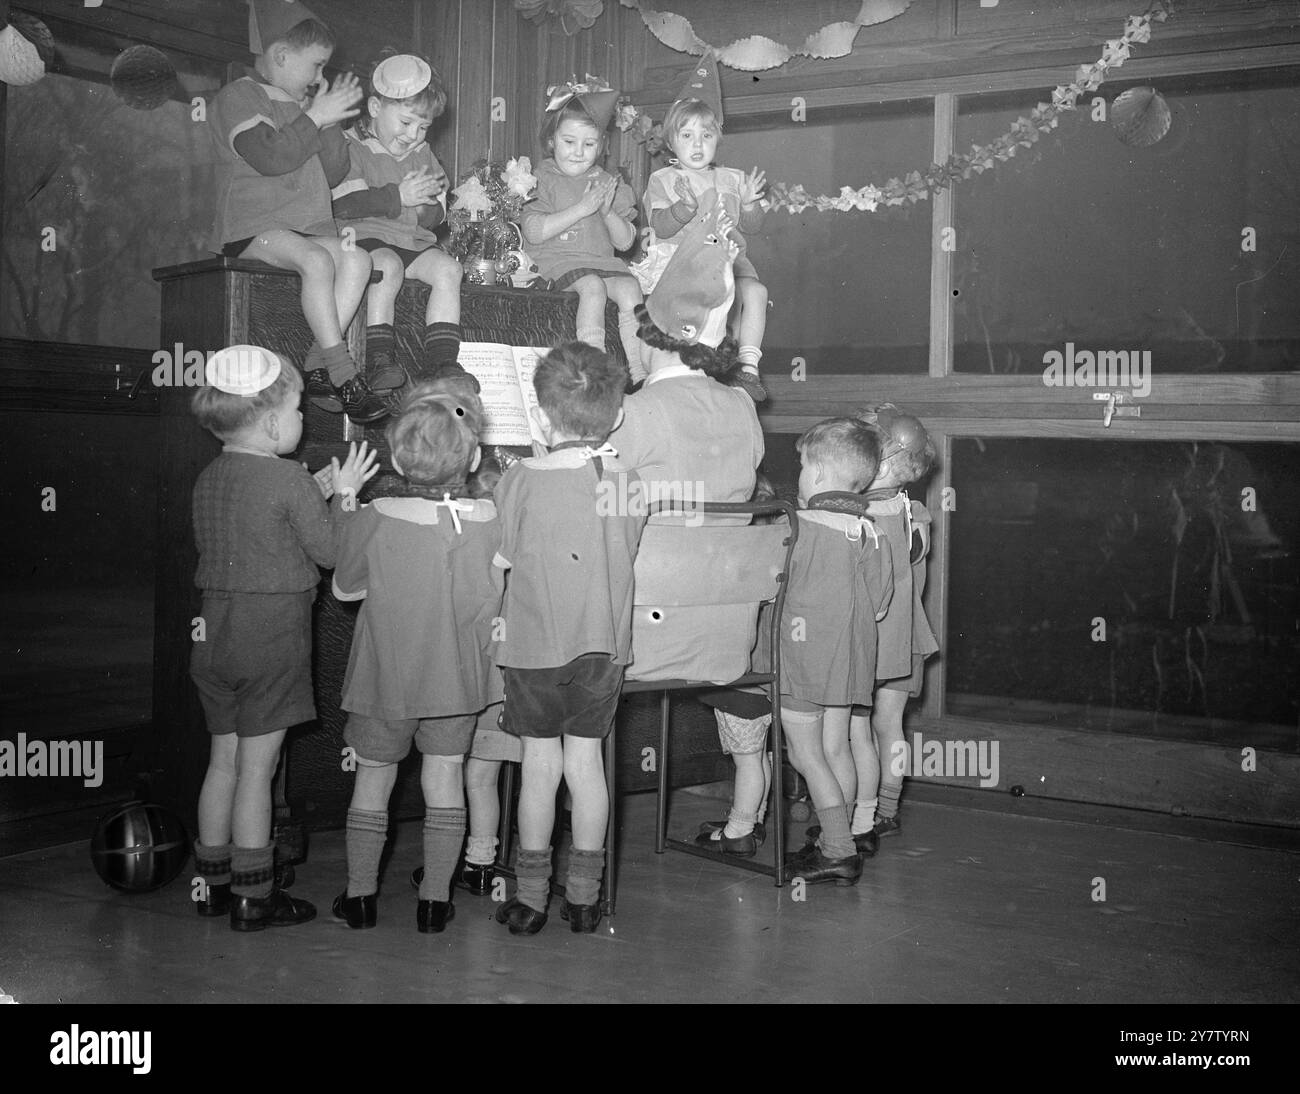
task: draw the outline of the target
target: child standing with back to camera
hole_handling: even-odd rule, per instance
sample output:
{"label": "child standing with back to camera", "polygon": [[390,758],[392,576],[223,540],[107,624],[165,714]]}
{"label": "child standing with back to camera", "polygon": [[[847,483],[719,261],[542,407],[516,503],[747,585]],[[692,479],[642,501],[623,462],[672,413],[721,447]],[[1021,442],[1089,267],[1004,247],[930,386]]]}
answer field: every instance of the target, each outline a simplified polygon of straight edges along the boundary
{"label": "child standing with back to camera", "polygon": [[522,216],[522,232],[542,278],[550,279],[552,289],[577,293],[579,299],[575,338],[604,352],[606,301],[613,300],[619,309],[619,334],[634,384],[645,378],[634,308],[642,302],[641,290],[627,266],[614,252],[628,250],[635,241],[635,199],[630,187],[600,166],[618,95],[614,90],[588,90],[589,84],[569,84],[551,89],[541,139],[549,156],[537,168],[538,190]]}
{"label": "child standing with back to camera", "polygon": [[223,87],[211,104],[208,120],[216,154],[218,203],[211,248],[226,257],[256,260],[300,274],[302,310],[314,338],[303,365],[309,398],[327,411],[344,411],[357,422],[371,423],[387,415],[387,404],[372,392],[348,351],[343,335],[357,309],[371,273],[371,257],[363,250],[344,248],[331,212],[330,187],[344,180],[350,166],[341,123],[355,116],[361,93],[354,76],[344,75],[329,87],[321,74],[336,45],[333,33],[302,4],[280,0],[253,0],[250,9],[250,51],[255,55],[254,72]]}
{"label": "child standing with back to camera", "polygon": [[333,459],[329,476],[334,512],[327,508],[320,484],[296,461],[276,458],[293,453],[302,435],[302,380],[297,370],[272,352],[257,347],[237,346],[215,353],[205,368],[208,385],[196,391],[191,404],[198,422],[223,442],[222,453],[200,473],[194,488],[192,510],[199,561],[195,580],[202,592],[203,640],[194,642],[190,671],[204,710],[212,749],[198,804],[199,832],[194,850],[197,868],[206,883],[197,910],[203,916],[229,915],[231,928],[241,932],[302,923],[315,917],[315,907],[282,891],[274,881],[271,784],[287,728],[316,718],[311,673],[311,613],[321,572],[335,564],[335,524],[340,510],[376,472],[375,455],[353,445],[342,467]]}
{"label": "child standing with back to camera", "polygon": [[739,310],[736,324],[740,369],[733,380],[759,402],[768,398],[758,372],[769,297],[748,255],[743,232],[757,231],[765,215],[761,203],[766,177],[756,166],[748,176],[738,169],[715,165],[714,161],[722,135],[721,89],[714,56],[703,57],[676,101],[670,107],[663,121],[664,140],[675,157],[672,165],[653,172],[643,198],[654,239],[643,260],[631,267],[645,293],[652,292],[676,247],[679,234],[695,217],[701,196],[713,189],[732,224],[727,237],[738,246],[733,268]]}
{"label": "child standing with back to camera", "polygon": [[889,403],[858,412],[858,417],[874,427],[882,437],[882,454],[878,470],[864,497],[870,517],[890,544],[894,560],[895,595],[879,627],[874,708],[854,707],[849,737],[858,779],[858,791],[850,827],[860,847],[874,851],[880,837],[897,833],[901,827],[898,815],[904,773],[909,770],[902,718],[908,699],[921,695],[924,661],[939,649],[921,601],[926,579],[926,561],[930,540],[931,514],[921,502],[908,498],[907,487],[927,477],[937,453],[922,423]]}
{"label": "child standing with back to camera", "polygon": [[394,323],[395,302],[405,276],[429,284],[418,379],[434,378],[442,368],[459,369],[461,265],[438,246],[434,231],[446,218],[447,176],[425,140],[430,126],[444,112],[448,98],[439,77],[423,59],[409,54],[386,57],[374,70],[364,113],[348,136],[351,169],[347,178],[332,191],[335,213],[345,226],[355,229],[357,246],[371,254],[374,267],[384,280],[370,288],[367,300],[367,369],[372,387],[378,390],[401,386],[407,379],[396,363]]}

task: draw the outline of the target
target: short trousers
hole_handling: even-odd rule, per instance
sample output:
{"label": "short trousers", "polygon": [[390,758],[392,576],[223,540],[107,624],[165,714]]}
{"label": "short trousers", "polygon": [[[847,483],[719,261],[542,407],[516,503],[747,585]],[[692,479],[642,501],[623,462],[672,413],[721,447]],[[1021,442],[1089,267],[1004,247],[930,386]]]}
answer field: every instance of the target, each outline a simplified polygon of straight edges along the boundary
{"label": "short trousers", "polygon": [[[238,258],[257,237],[255,235],[224,244],[220,252],[222,256],[230,258]],[[303,238],[313,238],[306,233],[288,229],[284,229]]]}
{"label": "short trousers", "polygon": [[522,748],[519,738],[503,731],[500,726],[503,709],[501,702],[490,706],[478,716],[470,754],[472,758],[487,761],[521,762],[522,757]]}
{"label": "short trousers", "polygon": [[408,755],[413,741],[418,751],[424,755],[462,757],[470,751],[477,715],[466,714],[432,718],[381,719],[349,712],[343,735],[345,743],[355,749],[358,757],[381,763],[398,763]]}
{"label": "short trousers", "polygon": [[356,240],[356,245],[367,252],[373,252],[383,248],[395,252],[402,261],[404,269],[408,267],[427,250],[443,250],[436,244],[431,244],[426,248],[419,250],[404,248],[378,239],[369,238]]}
{"label": "short trousers", "polygon": [[912,655],[912,671],[909,675],[895,679],[877,682],[877,688],[907,692],[912,699],[920,696],[923,688],[925,658],[916,653]]}
{"label": "short trousers", "polygon": [[742,755],[763,752],[771,719],[770,713],[754,719],[745,719],[721,710],[714,710],[723,754],[734,755]]}
{"label": "short trousers", "polygon": [[703,691],[696,694],[697,699],[703,704],[743,719],[756,719],[770,713],[771,705],[767,694],[757,688],[722,688]]}
{"label": "short trousers", "polygon": [[503,668],[505,695],[504,731],[517,737],[554,739],[564,735],[602,739],[611,732],[619,702],[625,669],[624,665],[614,664],[607,653],[587,653],[560,667],[535,669]]}
{"label": "short trousers", "polygon": [[263,736],[316,718],[311,673],[311,623],[315,589],[294,593],[252,593],[207,591],[202,599],[201,617],[204,622],[204,641],[194,641],[189,669],[203,707],[208,730],[212,735]]}

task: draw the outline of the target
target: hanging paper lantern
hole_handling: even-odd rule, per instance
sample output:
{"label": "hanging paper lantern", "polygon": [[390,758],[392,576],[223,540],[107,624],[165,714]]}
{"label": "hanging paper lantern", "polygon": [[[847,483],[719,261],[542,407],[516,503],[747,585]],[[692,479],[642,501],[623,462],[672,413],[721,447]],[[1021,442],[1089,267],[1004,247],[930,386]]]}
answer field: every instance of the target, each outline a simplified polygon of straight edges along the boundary
{"label": "hanging paper lantern", "polygon": [[1164,138],[1169,131],[1173,116],[1164,97],[1155,89],[1148,87],[1134,87],[1116,97],[1111,106],[1111,121],[1119,140],[1127,145],[1135,147],[1149,147]]}
{"label": "hanging paper lantern", "polygon": [[48,28],[39,19],[15,11],[11,16],[9,23],[0,33],[0,80],[12,86],[24,86],[32,84],[42,78],[54,58],[54,39]]}
{"label": "hanging paper lantern", "polygon": [[110,83],[117,96],[129,107],[139,110],[152,110],[166,102],[170,97],[177,84],[176,70],[167,55],[152,46],[136,45],[123,51],[114,61],[110,71]]}

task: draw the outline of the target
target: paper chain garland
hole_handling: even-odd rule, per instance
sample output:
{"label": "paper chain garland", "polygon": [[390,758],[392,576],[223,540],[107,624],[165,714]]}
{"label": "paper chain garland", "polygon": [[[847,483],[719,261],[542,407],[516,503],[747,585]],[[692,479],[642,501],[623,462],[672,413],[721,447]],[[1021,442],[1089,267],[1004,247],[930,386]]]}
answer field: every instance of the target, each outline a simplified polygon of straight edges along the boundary
{"label": "paper chain garland", "polygon": [[622,6],[638,10],[646,26],[656,38],[674,50],[698,56],[712,51],[728,67],[743,71],[761,71],[779,67],[798,55],[821,59],[845,56],[850,52],[859,30],[891,20],[902,14],[911,4],[913,0],[863,0],[854,20],[829,23],[806,37],[802,44],[792,47],[762,35],[750,35],[722,45],[712,45],[699,38],[691,22],[681,14],[654,10],[642,0],[621,0]]}
{"label": "paper chain garland", "polygon": [[1030,148],[1043,134],[1057,127],[1061,113],[1075,109],[1079,97],[1100,87],[1110,69],[1119,68],[1130,55],[1132,45],[1149,43],[1152,23],[1167,21],[1171,5],[1157,0],[1141,15],[1128,17],[1122,37],[1107,41],[1100,59],[1092,65],[1080,65],[1072,83],[1054,88],[1051,102],[1040,103],[1026,116],[1019,117],[1008,132],[989,144],[973,146],[969,153],[951,156],[944,165],[932,164],[926,172],[914,171],[902,178],[892,178],[882,186],[868,184],[860,188],[842,187],[838,195],[809,195],[801,183],[791,187],[780,183],[772,185],[763,203],[767,209],[784,209],[793,215],[806,210],[875,212],[880,206],[894,206],[918,202],[973,174],[980,174],[1013,157],[1019,148]]}

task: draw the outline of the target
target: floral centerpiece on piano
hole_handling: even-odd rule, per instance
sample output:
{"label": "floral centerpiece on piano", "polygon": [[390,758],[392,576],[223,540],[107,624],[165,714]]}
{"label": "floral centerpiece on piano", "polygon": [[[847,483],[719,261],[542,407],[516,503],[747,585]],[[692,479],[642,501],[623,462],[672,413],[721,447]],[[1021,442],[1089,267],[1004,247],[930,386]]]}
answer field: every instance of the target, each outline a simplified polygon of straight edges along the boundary
{"label": "floral centerpiece on piano", "polygon": [[452,192],[453,200],[448,218],[449,228],[447,250],[464,264],[466,281],[479,284],[495,284],[498,277],[513,274],[520,264],[518,252],[522,245],[522,236],[517,223],[524,205],[537,185],[528,156],[501,163],[480,159]]}

